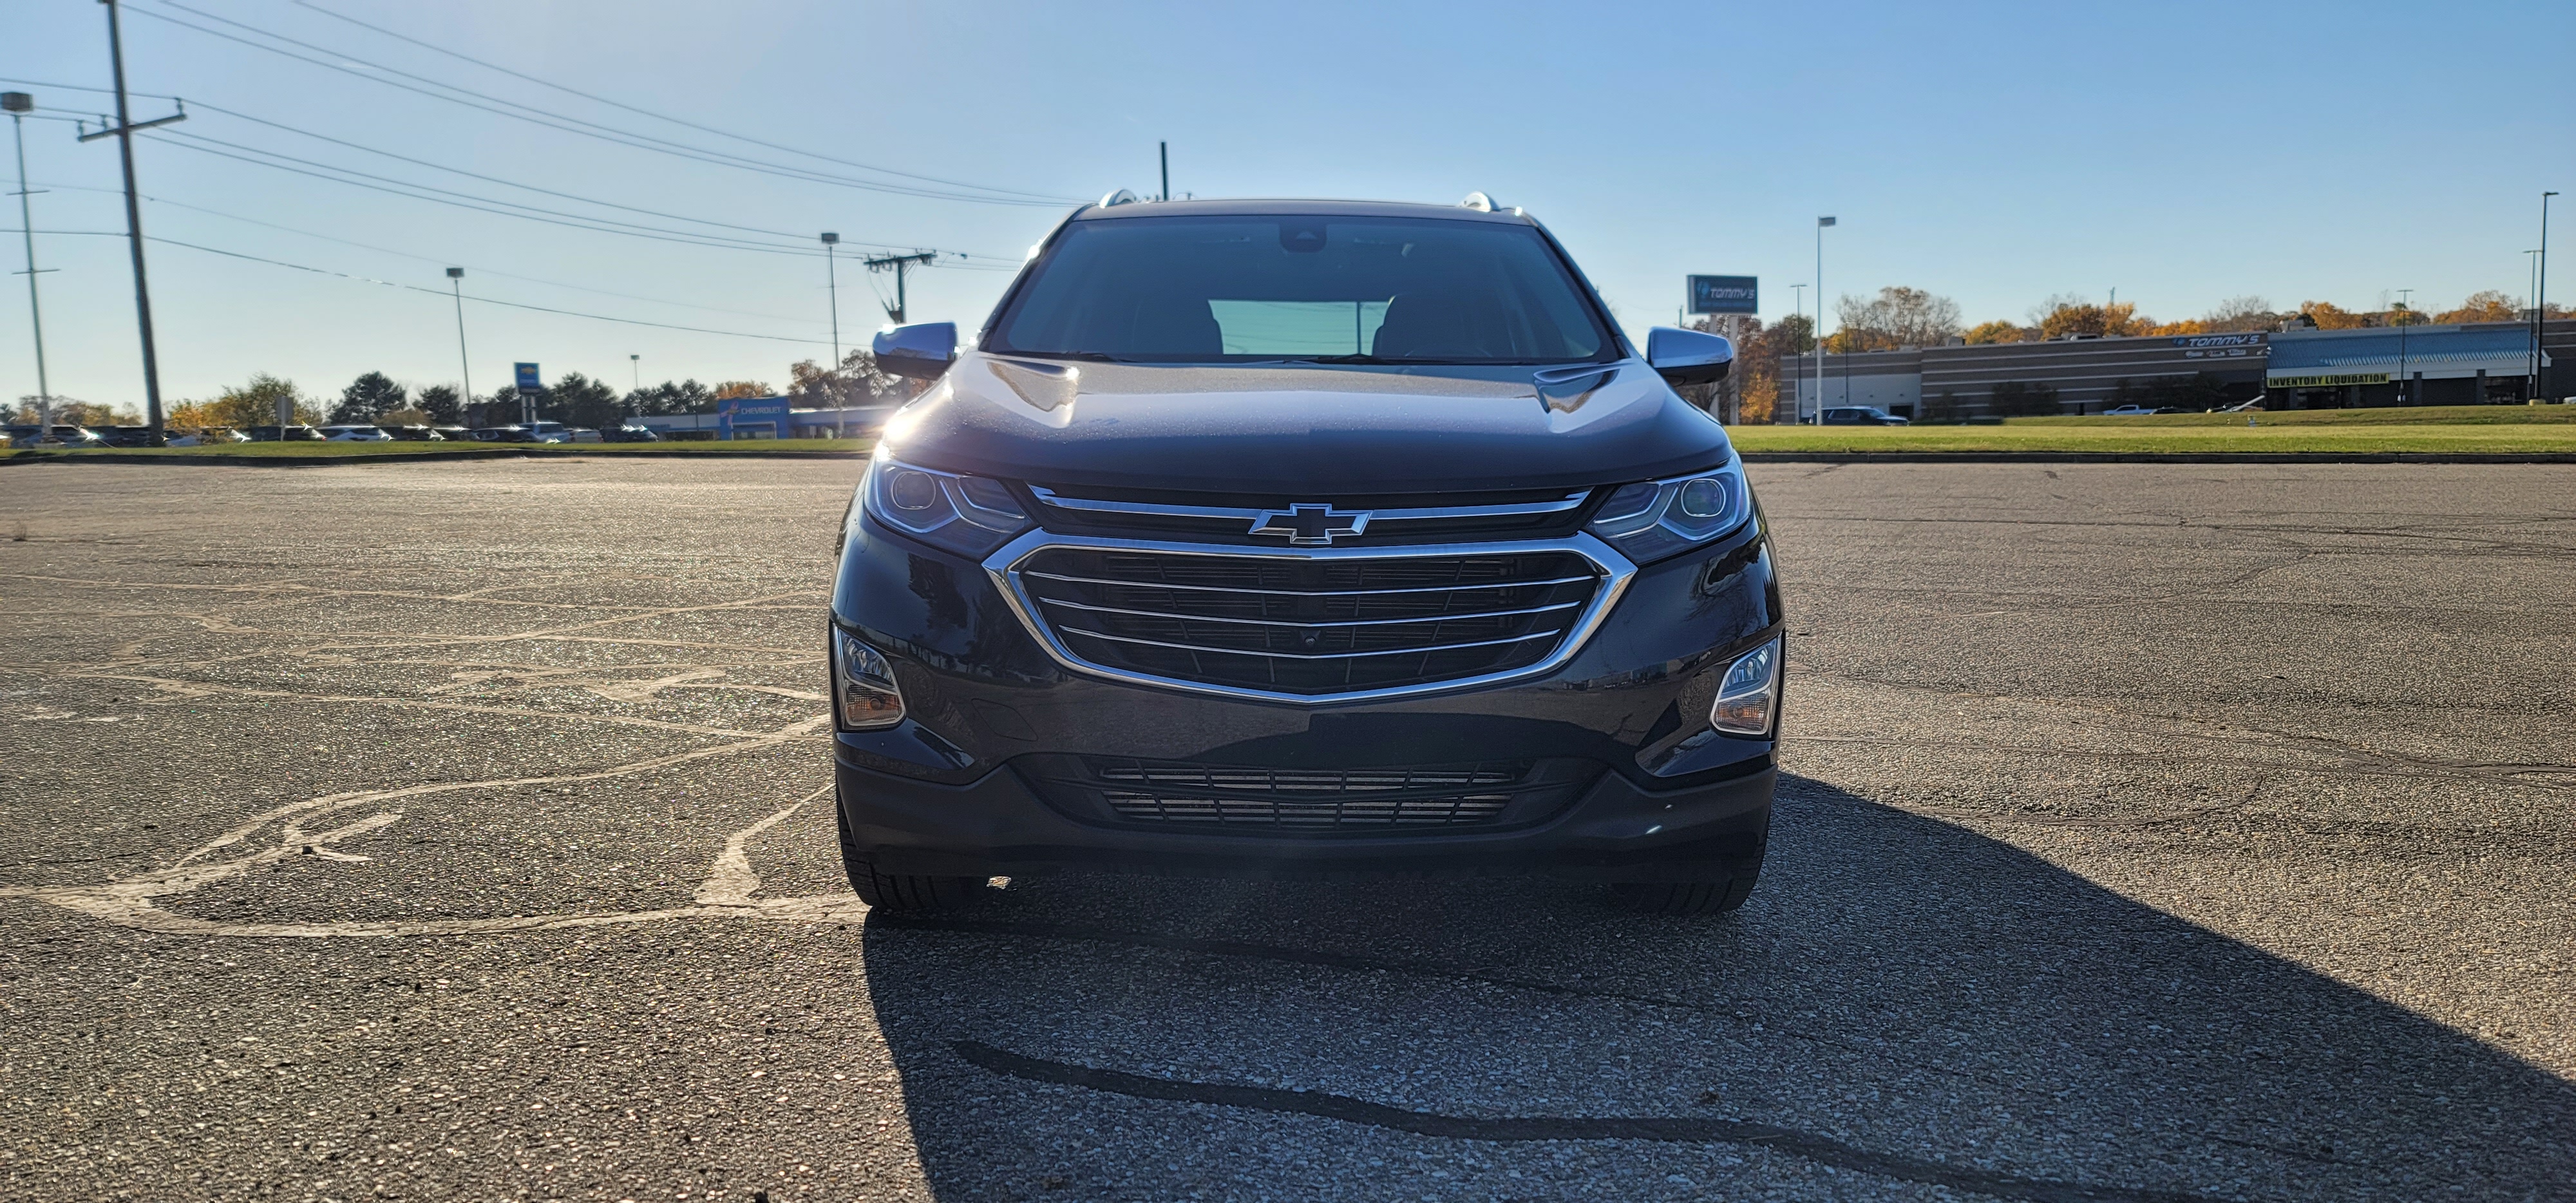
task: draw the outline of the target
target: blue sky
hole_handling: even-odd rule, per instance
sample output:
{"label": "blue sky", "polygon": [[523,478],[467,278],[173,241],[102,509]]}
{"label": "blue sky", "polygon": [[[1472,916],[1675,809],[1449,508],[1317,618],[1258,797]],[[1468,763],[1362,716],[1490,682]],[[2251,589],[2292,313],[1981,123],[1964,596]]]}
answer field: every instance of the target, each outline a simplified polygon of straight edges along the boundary
{"label": "blue sky", "polygon": [[[448,0],[433,6],[370,0],[176,0],[192,10],[318,45],[340,73],[157,20],[252,35],[160,0],[131,0],[125,25],[129,84],[373,148],[577,196],[748,227],[1014,260],[1062,210],[902,196],[671,158],[436,101],[363,79],[389,67],[560,114],[739,154],[788,157],[577,99],[335,21],[325,8],[603,97],[853,162],[1057,198],[1154,187],[1156,140],[1172,142],[1173,189],[1205,196],[1345,196],[1450,202],[1476,188],[1537,214],[1565,241],[1634,332],[1671,319],[1688,272],[1758,274],[1768,318],[1814,273],[1813,217],[1830,212],[1824,287],[1835,296],[1905,283],[1956,298],[1970,319],[2022,318],[2050,294],[2117,295],[2160,319],[2186,318],[2236,294],[2376,307],[2398,287],[2437,307],[2486,287],[2526,294],[2540,190],[2576,184],[2576,119],[2560,56],[2576,35],[2576,5],[1399,4],[1211,5]],[[789,361],[830,355],[821,259],[683,245],[552,226],[356,189],[149,139],[137,143],[149,234],[421,289],[412,291],[160,244],[149,248],[165,397],[204,396],[262,370],[328,393],[370,368],[422,385],[458,378],[457,331],[442,266],[464,264],[469,296],[770,338],[659,329],[468,302],[472,380],[488,392],[518,359],[627,384],[634,354],[644,378],[786,380]],[[87,400],[134,404],[141,396],[125,245],[114,237],[45,233],[38,242],[53,391]],[[103,10],[87,0],[0,0],[0,78],[99,88],[109,81]],[[26,123],[38,231],[121,231],[114,143],[76,144],[69,124]],[[178,131],[466,193],[675,228],[703,229],[409,165],[199,107]],[[980,321],[1009,275],[949,265],[912,276],[913,318]],[[0,394],[36,391],[23,276],[0,289]],[[883,323],[872,292],[891,283],[843,264],[840,317],[845,344]],[[13,81],[53,116],[106,112],[106,96]]]}

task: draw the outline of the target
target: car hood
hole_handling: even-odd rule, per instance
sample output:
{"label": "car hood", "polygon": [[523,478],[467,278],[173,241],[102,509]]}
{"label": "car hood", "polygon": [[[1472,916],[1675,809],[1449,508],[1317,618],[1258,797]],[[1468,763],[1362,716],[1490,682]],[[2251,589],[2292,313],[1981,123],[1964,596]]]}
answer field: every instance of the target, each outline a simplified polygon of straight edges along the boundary
{"label": "car hood", "polygon": [[1175,366],[1064,362],[969,352],[928,392],[889,419],[883,437],[890,451],[923,466],[1051,484],[1241,492],[1432,492],[1585,486],[1682,474],[1723,462],[1732,452],[1721,424],[1681,399],[1647,366],[1634,360],[1569,369],[1273,365]]}

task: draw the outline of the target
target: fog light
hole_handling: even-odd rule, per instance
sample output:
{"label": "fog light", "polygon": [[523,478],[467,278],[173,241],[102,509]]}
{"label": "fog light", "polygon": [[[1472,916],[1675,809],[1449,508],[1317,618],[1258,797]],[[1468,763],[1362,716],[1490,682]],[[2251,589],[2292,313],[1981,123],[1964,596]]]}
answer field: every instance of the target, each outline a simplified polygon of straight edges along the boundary
{"label": "fog light", "polygon": [[1731,735],[1760,737],[1771,734],[1779,694],[1782,642],[1776,637],[1735,660],[1724,676],[1711,712],[1711,725],[1719,732]]}
{"label": "fog light", "polygon": [[832,630],[834,691],[839,726],[851,730],[881,729],[900,723],[905,715],[905,705],[889,663],[879,652],[837,628]]}

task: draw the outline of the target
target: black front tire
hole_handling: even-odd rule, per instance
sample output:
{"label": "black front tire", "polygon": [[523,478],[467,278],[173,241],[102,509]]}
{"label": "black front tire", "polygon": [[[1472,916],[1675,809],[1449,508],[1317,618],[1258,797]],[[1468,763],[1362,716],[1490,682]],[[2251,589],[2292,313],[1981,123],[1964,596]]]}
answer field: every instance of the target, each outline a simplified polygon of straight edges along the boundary
{"label": "black front tire", "polygon": [[869,857],[854,844],[845,814],[836,803],[835,814],[844,869],[853,891],[870,909],[895,914],[931,914],[960,908],[972,903],[985,887],[985,880],[971,877],[890,874],[877,871]]}
{"label": "black front tire", "polygon": [[1612,902],[1624,909],[1642,913],[1667,916],[1702,916],[1735,911],[1747,900],[1756,883],[1758,874],[1747,872],[1719,880],[1687,882],[1615,883],[1608,888]]}

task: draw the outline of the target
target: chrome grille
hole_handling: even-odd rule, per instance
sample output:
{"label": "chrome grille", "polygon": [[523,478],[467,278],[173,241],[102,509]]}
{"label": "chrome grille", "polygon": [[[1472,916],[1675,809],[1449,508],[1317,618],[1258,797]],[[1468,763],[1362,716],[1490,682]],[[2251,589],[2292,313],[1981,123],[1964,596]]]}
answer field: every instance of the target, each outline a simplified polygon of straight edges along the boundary
{"label": "chrome grille", "polygon": [[1054,546],[1033,553],[1010,572],[1033,612],[1071,656],[1111,671],[1268,693],[1315,696],[1433,684],[1525,669],[1548,660],[1583,623],[1606,577],[1581,554],[1563,550],[1382,557],[1252,556],[1145,549]]}

